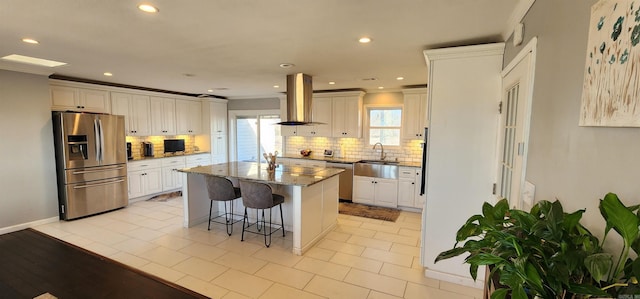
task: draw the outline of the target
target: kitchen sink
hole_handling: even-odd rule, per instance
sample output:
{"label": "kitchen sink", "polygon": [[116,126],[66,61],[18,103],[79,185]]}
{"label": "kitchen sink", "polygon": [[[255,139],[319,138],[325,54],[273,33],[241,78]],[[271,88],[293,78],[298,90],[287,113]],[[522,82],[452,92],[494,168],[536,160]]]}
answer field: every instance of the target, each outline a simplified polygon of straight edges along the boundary
{"label": "kitchen sink", "polygon": [[359,163],[366,163],[375,164],[392,165],[396,165],[400,162],[396,161],[395,161],[377,160],[360,160]]}
{"label": "kitchen sink", "polygon": [[354,175],[359,176],[374,177],[392,179],[398,179],[398,168],[397,162],[385,163],[379,163],[382,161],[376,160],[370,160],[377,162],[364,162],[369,160],[363,160],[354,164]]}

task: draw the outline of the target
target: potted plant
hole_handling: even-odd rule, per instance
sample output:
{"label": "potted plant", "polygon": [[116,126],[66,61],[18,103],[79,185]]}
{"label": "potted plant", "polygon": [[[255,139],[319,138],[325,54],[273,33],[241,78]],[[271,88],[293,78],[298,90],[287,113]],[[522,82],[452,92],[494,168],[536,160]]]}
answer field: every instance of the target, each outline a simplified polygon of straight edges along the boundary
{"label": "potted plant", "polygon": [[592,254],[586,258],[585,262],[588,270],[598,286],[604,290],[613,298],[622,298],[624,293],[631,294],[640,293],[630,289],[637,289],[638,280],[635,278],[640,277],[640,260],[630,257],[631,249],[635,253],[635,258],[640,253],[640,234],[639,230],[640,220],[640,210],[638,205],[628,207],[623,204],[616,194],[612,193],[607,193],[604,198],[600,200],[599,208],[602,215],[606,222],[606,226],[601,246],[604,246],[611,229],[618,233],[623,242],[621,250],[616,260],[612,254],[604,252]]}
{"label": "potted plant", "polygon": [[470,272],[473,279],[477,279],[477,271],[480,266],[487,266],[490,270],[489,280],[497,284],[497,288],[491,295],[492,299],[506,298],[523,299],[536,297],[543,298],[578,298],[579,294],[598,295],[607,295],[595,285],[584,262],[589,257],[602,252],[599,240],[580,224],[584,209],[571,213],[565,213],[559,201],[552,202],[546,201],[539,202],[528,212],[509,208],[507,200],[500,200],[495,206],[485,203],[482,208],[482,215],[472,215],[458,231],[454,248],[438,255],[435,262],[468,253],[464,261],[470,265]]}

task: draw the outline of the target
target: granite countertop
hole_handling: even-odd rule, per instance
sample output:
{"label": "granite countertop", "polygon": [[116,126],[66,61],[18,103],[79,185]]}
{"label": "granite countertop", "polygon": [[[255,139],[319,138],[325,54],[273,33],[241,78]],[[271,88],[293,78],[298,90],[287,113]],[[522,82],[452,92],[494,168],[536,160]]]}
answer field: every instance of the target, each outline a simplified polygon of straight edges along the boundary
{"label": "granite countertop", "polygon": [[329,168],[316,168],[278,165],[274,172],[271,173],[267,172],[267,164],[252,162],[230,162],[182,169],[177,171],[186,173],[207,175],[228,177],[258,181],[269,183],[282,185],[309,186],[339,174],[344,171],[343,169]]}
{"label": "granite countertop", "polygon": [[[342,163],[351,164],[359,162],[364,159],[346,158],[327,157],[320,155],[311,155],[307,157],[304,157],[300,155],[285,155],[281,158],[289,158],[307,160],[312,160],[325,161],[331,163]],[[421,167],[421,162],[413,162],[407,161],[403,162],[401,161],[395,164],[399,166],[414,167]]]}
{"label": "granite countertop", "polygon": [[163,156],[140,157],[129,160],[127,161],[139,161],[155,159],[167,158],[178,157],[189,156],[193,155],[206,154],[210,154],[210,152],[190,152],[192,153],[175,154],[161,155]]}

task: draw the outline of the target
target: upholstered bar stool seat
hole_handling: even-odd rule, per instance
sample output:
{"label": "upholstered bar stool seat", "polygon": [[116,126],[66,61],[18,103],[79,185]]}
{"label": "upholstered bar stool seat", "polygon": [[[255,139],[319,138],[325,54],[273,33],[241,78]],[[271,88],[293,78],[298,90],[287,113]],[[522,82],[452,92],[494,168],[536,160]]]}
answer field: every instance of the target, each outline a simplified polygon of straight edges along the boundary
{"label": "upholstered bar stool seat", "polygon": [[[233,201],[241,197],[241,193],[240,188],[234,187],[232,183],[229,179],[222,177],[210,176],[206,176],[207,189],[210,200],[210,205],[208,229],[210,231],[211,222],[218,223],[226,225],[227,234],[230,236],[233,231],[233,224],[240,221],[240,215],[234,215],[234,208]],[[212,217],[212,210],[214,201],[220,202],[224,202],[224,212]],[[218,221],[218,218],[221,218],[224,217],[224,221]],[[229,209],[227,209],[227,205],[229,205]]]}
{"label": "upholstered bar stool seat", "polygon": [[[277,194],[273,194],[271,187],[268,184],[250,181],[245,181],[241,180],[239,183],[242,194],[242,200],[245,210],[243,220],[243,229],[241,241],[244,241],[244,235],[245,231],[264,235],[265,246],[269,247],[271,243],[271,235],[281,228],[283,237],[285,236],[284,223],[282,209],[282,204],[284,201],[284,196]],[[274,231],[273,228],[272,215],[271,211],[274,206],[279,206],[280,210],[281,225],[279,225]],[[260,217],[259,212],[256,218],[256,222],[251,224],[248,217],[247,208],[255,209],[262,212]],[[269,223],[267,224],[264,211],[269,208]],[[257,231],[247,230],[254,225],[256,226]]]}

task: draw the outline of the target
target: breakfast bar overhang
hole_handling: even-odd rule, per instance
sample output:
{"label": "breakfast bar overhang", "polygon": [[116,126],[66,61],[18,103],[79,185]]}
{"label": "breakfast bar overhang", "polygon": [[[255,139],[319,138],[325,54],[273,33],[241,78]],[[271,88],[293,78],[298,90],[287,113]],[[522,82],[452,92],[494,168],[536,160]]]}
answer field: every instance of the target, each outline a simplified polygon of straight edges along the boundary
{"label": "breakfast bar overhang", "polygon": [[[267,164],[252,162],[229,162],[218,164],[202,166],[180,170],[183,174],[184,227],[192,227],[208,220],[210,202],[205,181],[205,176],[218,176],[241,180],[248,180],[266,183],[273,187],[273,192],[284,196],[283,210],[284,224],[285,229],[293,233],[293,254],[301,255],[333,228],[337,224],[338,206],[339,174],[345,170],[333,168],[312,168],[280,165],[273,171],[267,171]],[[243,213],[244,209],[240,200],[235,204],[240,206],[237,213]],[[214,213],[221,206],[213,205]],[[280,223],[279,217],[274,217],[274,222]]]}

